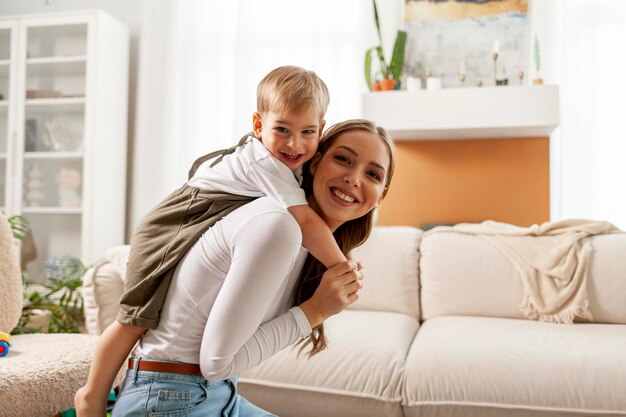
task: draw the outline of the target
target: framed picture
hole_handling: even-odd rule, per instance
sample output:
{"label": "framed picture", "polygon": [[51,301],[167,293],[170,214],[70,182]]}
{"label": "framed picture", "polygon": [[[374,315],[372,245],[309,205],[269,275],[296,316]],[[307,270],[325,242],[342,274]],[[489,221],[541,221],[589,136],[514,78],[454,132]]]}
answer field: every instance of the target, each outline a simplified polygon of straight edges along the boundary
{"label": "framed picture", "polygon": [[[530,32],[528,13],[528,0],[405,0],[405,18],[408,35],[405,70],[409,77],[424,77],[427,72],[442,79],[443,87],[474,86],[480,84],[487,86],[496,84],[496,79],[502,84],[514,85],[523,83],[527,73],[527,61]],[[494,52],[497,52],[497,61],[494,74]]]}

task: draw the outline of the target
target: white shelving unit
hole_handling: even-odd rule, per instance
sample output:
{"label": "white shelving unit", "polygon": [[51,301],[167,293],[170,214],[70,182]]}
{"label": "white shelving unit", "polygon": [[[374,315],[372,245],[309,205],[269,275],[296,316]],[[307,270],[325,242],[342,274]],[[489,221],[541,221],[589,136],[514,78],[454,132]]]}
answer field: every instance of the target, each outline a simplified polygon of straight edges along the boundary
{"label": "white shelving unit", "polygon": [[442,140],[498,138],[541,137],[549,136],[559,123],[559,93],[558,86],[552,85],[542,86],[521,86],[466,88],[415,91],[415,92],[398,91],[369,93],[363,96],[363,117],[375,121],[386,129],[395,140]]}
{"label": "white shelving unit", "polygon": [[0,209],[8,215],[23,214],[29,221],[38,255],[28,266],[28,271],[33,279],[43,278],[43,262],[55,256],[74,256],[87,265],[105,255],[107,248],[124,242],[127,124],[129,34],[126,26],[102,11],[93,10],[58,14],[0,17]]}

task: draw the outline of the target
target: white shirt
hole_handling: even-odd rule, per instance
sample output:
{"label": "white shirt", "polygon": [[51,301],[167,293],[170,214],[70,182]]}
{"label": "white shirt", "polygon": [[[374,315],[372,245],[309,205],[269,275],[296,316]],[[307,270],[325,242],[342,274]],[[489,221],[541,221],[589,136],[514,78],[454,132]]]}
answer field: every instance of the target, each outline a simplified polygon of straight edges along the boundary
{"label": "white shirt", "polygon": [[290,214],[270,197],[258,199],[235,210],[206,231],[180,262],[175,272],[165,300],[158,327],[147,332],[134,351],[134,355],[200,364],[204,377],[214,381],[226,379],[255,366],[284,348],[309,335],[311,328],[307,318],[298,306],[290,309],[293,291],[307,254],[301,245],[302,235],[299,226]]}
{"label": "white shirt", "polygon": [[214,159],[206,161],[200,166],[193,177],[188,181],[188,185],[205,190],[226,192],[230,194],[254,197],[269,196],[284,207],[307,204],[304,192],[300,187],[299,181],[291,170],[270,153],[260,140],[250,136],[247,142],[232,153],[224,156],[222,160],[211,168]]}

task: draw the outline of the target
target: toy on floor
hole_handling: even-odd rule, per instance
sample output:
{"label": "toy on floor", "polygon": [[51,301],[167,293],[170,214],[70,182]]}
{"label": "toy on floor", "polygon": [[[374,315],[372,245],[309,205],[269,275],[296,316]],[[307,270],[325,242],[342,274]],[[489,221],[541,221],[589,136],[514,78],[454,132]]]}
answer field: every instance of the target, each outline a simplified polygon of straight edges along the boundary
{"label": "toy on floor", "polygon": [[10,341],[11,339],[11,335],[7,333],[1,332],[0,333],[0,357],[3,357],[7,355],[9,351],[9,349],[11,345]]}

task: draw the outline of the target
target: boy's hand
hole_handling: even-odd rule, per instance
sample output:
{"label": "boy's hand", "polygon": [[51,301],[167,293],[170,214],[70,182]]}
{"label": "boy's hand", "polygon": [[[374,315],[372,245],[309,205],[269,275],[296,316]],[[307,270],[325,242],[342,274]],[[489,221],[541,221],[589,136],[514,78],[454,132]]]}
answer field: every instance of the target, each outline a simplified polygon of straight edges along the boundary
{"label": "boy's hand", "polygon": [[357,266],[357,270],[359,270],[359,271],[363,269],[363,265],[361,261],[359,260],[354,260],[354,258],[352,252],[349,252],[349,253],[345,255],[347,260],[349,261],[356,262]]}
{"label": "boy's hand", "polygon": [[317,289],[311,298],[300,305],[301,308],[307,316],[312,327],[319,325],[327,318],[338,313],[358,299],[360,290],[362,287],[362,280],[363,276],[360,270],[362,266],[360,262],[348,261],[339,264],[327,270],[324,274]]}

